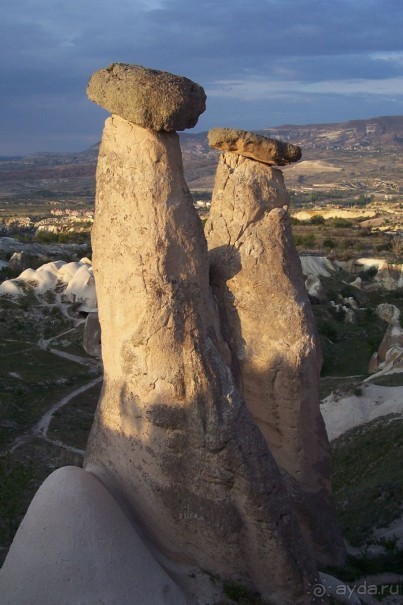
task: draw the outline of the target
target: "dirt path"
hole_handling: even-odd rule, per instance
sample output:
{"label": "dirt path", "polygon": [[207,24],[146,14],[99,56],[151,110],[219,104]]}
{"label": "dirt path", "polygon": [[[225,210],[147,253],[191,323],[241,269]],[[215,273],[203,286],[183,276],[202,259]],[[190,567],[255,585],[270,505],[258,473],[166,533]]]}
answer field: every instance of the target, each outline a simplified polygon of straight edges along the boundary
{"label": "dirt path", "polygon": [[66,359],[86,366],[95,368],[100,366],[100,362],[93,359],[71,354],[64,351],[61,351],[57,349],[51,348],[46,350],[53,354]]}
{"label": "dirt path", "polygon": [[46,350],[49,346],[50,342],[63,336],[75,331],[76,330],[76,326],[72,327],[74,328],[69,328],[69,329],[48,339],[40,339],[37,344],[41,348]]}
{"label": "dirt path", "polygon": [[47,410],[33,428],[23,435],[16,438],[13,444],[9,449],[10,453],[12,453],[18,448],[26,443],[34,437],[40,437],[56,446],[66,449],[74,453],[83,454],[83,450],[68,445],[58,440],[52,440],[47,435],[48,430],[54,414],[60,409],[71,401],[76,396],[90,389],[103,380],[103,376],[99,376],[91,381],[75,389],[59,400]]}
{"label": "dirt path", "polygon": [[77,388],[65,396],[54,404],[41,418],[33,428],[32,432],[35,436],[39,436],[47,438],[47,432],[51,421],[54,414],[65,405],[73,398],[91,388],[102,381],[103,376],[99,376],[90,382],[83,385]]}

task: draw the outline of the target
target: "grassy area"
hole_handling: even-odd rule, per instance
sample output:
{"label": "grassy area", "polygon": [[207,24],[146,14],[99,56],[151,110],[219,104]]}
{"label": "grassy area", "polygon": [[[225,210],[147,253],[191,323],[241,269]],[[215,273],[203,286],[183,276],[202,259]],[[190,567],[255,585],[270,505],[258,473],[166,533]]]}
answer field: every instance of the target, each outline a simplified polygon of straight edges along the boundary
{"label": "grassy area", "polygon": [[5,557],[17,529],[31,501],[37,490],[49,474],[57,468],[67,465],[81,466],[82,462],[81,457],[64,449],[56,447],[40,438],[36,438],[26,443],[14,451],[12,455],[6,453],[0,454],[0,566]]}
{"label": "grassy area", "polygon": [[68,404],[55,413],[49,428],[48,434],[49,438],[61,440],[64,443],[80,449],[85,449],[88,435],[92,425],[94,415],[102,387],[101,383],[97,385],[85,392],[72,399]]}
{"label": "grassy area", "polygon": [[391,236],[383,232],[373,232],[369,229],[359,227],[360,219],[350,219],[334,218],[321,222],[314,217],[309,221],[299,221],[292,218],[292,229],[296,245],[299,251],[313,250],[325,254],[337,254],[337,258],[356,256],[391,256]]}
{"label": "grassy area", "polygon": [[0,449],[6,449],[15,438],[32,427],[52,404],[76,387],[89,381],[93,376],[90,369],[56,356],[49,352],[41,349],[37,345],[27,343],[3,341],[0,350],[1,361],[0,372],[0,424],[2,428],[0,435]]}
{"label": "grassy area", "polygon": [[[378,318],[375,312],[377,305],[387,302],[396,306],[403,312],[403,301],[401,289],[389,292],[383,291],[366,292],[350,286],[346,282],[352,282],[353,276],[342,273],[336,276],[328,278],[320,277],[326,293],[326,301],[312,306],[320,336],[324,360],[321,377],[366,376],[368,372],[368,364],[373,353],[378,349],[387,327],[386,322]],[[353,297],[360,308],[354,312],[354,323],[347,323],[345,312],[336,309],[330,305],[329,301],[333,300],[336,304],[349,297]],[[328,389],[323,389],[321,395],[329,394]]]}
{"label": "grassy area", "polygon": [[401,462],[403,458],[403,420],[399,417],[387,416],[350,430],[332,443],[334,472],[333,479],[333,487],[336,504],[343,533],[354,546],[362,546],[368,541],[373,541],[372,528],[388,527],[392,521],[401,517],[403,500],[403,476],[401,468]]}
{"label": "grassy area", "polygon": [[[38,341],[55,337],[50,346],[84,357],[88,357],[82,348],[83,325],[76,327],[74,319],[65,318],[56,306],[42,305],[28,289],[20,304],[0,296],[0,525],[0,563],[6,554],[15,532],[33,496],[46,477],[55,469],[66,464],[81,465],[81,457],[65,448],[53,445],[42,438],[34,436],[31,430],[47,410],[64,396],[94,378],[94,367],[82,365],[55,355],[39,346]],[[89,406],[73,401],[73,412],[59,418],[64,424],[69,422],[67,445],[83,448],[91,423],[97,397],[95,393],[88,398]],[[19,440],[19,446],[10,454],[8,449]],[[61,435],[54,432],[53,436],[58,440]],[[82,404],[82,412],[77,408]]]}

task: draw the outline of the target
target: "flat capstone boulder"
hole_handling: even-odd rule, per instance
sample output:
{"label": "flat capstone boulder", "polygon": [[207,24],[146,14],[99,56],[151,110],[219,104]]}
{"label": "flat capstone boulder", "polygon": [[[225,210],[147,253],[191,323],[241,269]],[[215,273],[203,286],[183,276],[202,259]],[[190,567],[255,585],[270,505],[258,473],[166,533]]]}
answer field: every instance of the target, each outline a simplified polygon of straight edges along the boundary
{"label": "flat capstone boulder", "polygon": [[236,153],[242,156],[250,158],[269,165],[276,165],[280,166],[295,162],[301,159],[301,148],[295,145],[273,139],[247,131],[234,129],[222,128],[214,128],[208,132],[208,142],[210,147],[226,152],[227,151]]}
{"label": "flat capstone boulder", "polygon": [[87,95],[89,99],[108,111],[121,117],[126,120],[142,127],[157,131],[165,131],[170,132],[194,127],[197,123],[199,115],[205,111],[206,105],[206,96],[203,88],[198,84],[185,77],[176,75],[163,71],[146,68],[139,65],[134,65],[119,63],[113,63],[107,67],[97,71],[92,75],[87,88]]}

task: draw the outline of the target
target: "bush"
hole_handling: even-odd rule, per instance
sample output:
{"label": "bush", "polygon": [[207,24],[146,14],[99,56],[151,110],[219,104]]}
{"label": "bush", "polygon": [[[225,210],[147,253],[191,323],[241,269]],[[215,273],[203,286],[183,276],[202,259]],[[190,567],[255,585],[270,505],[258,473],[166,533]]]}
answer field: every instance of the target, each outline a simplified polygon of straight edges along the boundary
{"label": "bush", "polygon": [[301,221],[297,218],[296,217],[291,215],[290,218],[291,225],[300,225],[301,223]]}
{"label": "bush", "polygon": [[363,282],[368,283],[372,283],[378,271],[378,268],[375,264],[367,269],[359,272],[358,276],[360,277]]}
{"label": "bush", "polygon": [[353,226],[352,220],[351,222],[350,220],[343,218],[337,218],[339,217],[332,219],[332,223],[333,227],[338,228],[348,228]]}
{"label": "bush", "polygon": [[330,238],[326,238],[323,242],[322,244],[324,248],[331,249],[335,248],[336,246],[336,241]]}
{"label": "bush", "polygon": [[302,247],[306,249],[314,247],[316,242],[316,239],[314,234],[307,234],[305,235],[295,235],[294,237],[294,241],[296,245]]}
{"label": "bush", "polygon": [[320,225],[325,223],[325,220],[323,216],[319,214],[315,215],[313,215],[310,220],[310,224],[315,225]]}
{"label": "bush", "polygon": [[338,334],[338,333],[335,327],[331,322],[323,320],[319,320],[317,323],[319,333],[323,336],[324,336],[332,340],[332,339],[337,338]]}

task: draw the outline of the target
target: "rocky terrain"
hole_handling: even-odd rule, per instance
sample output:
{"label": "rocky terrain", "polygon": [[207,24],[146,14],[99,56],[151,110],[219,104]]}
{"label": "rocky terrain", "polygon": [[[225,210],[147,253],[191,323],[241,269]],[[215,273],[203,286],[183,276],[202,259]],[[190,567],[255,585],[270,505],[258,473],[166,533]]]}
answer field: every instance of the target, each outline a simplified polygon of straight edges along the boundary
{"label": "rocky terrain", "polygon": [[[309,603],[309,588],[318,578],[317,561],[344,562],[345,551],[330,497],[328,469],[329,447],[319,409],[317,382],[307,383],[309,415],[317,420],[310,440],[304,441],[304,429],[296,438],[296,446],[319,470],[310,480],[290,451],[292,461],[289,467],[283,453],[277,462],[274,443],[266,438],[247,409],[230,357],[235,328],[225,321],[224,307],[218,312],[209,284],[209,264],[206,238],[184,178],[177,130],[194,124],[204,107],[204,90],[186,79],[134,66],[114,64],[92,76],[87,95],[133,121],[114,114],[106,123],[97,168],[97,199],[92,241],[99,313],[102,329],[103,389],[86,449],[83,471],[63,469],[52,475],[38,491],[16,536],[1,572],[2,591],[9,604],[25,598],[47,602],[53,592],[77,594],[77,581],[65,587],[64,561],[74,561],[68,574],[80,573],[80,596],[93,599],[104,594],[104,587],[93,574],[79,572],[87,565],[86,552],[75,548],[76,535],[101,536],[102,525],[82,524],[72,517],[61,549],[54,537],[65,491],[73,496],[64,513],[70,517],[75,509],[93,500],[98,489],[103,501],[113,495],[128,514],[136,537],[129,543],[136,568],[116,590],[133,598],[133,591],[156,590],[152,603],[207,603],[224,595],[226,582],[234,583],[272,603]],[[265,183],[271,174],[282,180],[278,170],[259,175],[261,163],[248,159],[238,186],[251,190],[249,214],[257,225],[286,202],[286,192]],[[304,493],[314,488],[317,505],[331,523],[317,529],[305,518],[310,505]],[[284,416],[275,429],[286,434],[304,418],[301,404],[290,396],[291,422]],[[296,350],[295,369],[305,356],[305,366],[317,377],[319,368],[314,355],[304,354],[305,344]],[[87,554],[97,558],[97,569],[111,569],[108,552],[100,545]],[[289,232],[279,268],[280,277],[295,251]],[[301,272],[297,272],[295,297],[309,307]],[[276,143],[272,149],[280,148],[279,158],[264,148],[267,164],[292,161]],[[165,88],[166,96],[138,96],[138,88],[157,90],[157,80]],[[5,296],[19,295],[19,284],[5,281]],[[137,562],[146,561],[153,580],[152,588]],[[120,107],[121,99],[130,99],[130,114]],[[30,558],[29,551],[38,548],[44,557]],[[293,365],[282,377],[292,383]],[[113,529],[119,516],[108,504],[113,514],[110,524]],[[119,548],[115,555],[115,566],[125,553]],[[304,340],[303,327],[296,326],[296,336]],[[206,586],[212,576],[217,577],[217,587]],[[45,270],[34,272],[39,284]],[[309,346],[313,353],[317,345],[313,340]],[[101,517],[105,509],[96,503]]]}
{"label": "rocky terrain", "polygon": [[[368,374],[371,357],[378,349],[388,330],[387,319],[393,319],[399,313],[377,314],[378,305],[392,305],[403,312],[401,288],[388,289],[390,278],[381,271],[375,275],[370,270],[375,258],[356,266],[354,274],[352,263],[344,264],[344,269],[325,258],[302,256],[302,266],[307,282],[309,275],[319,277],[322,292],[320,302],[316,297],[319,290],[311,291],[314,312],[324,352],[324,364],[321,375],[322,410],[333,450],[333,485],[338,513],[344,534],[352,545],[349,565],[344,573],[353,586],[359,586],[358,578],[376,574],[378,584],[385,581],[384,571],[400,572],[398,550],[402,548],[401,528],[401,477],[398,452],[402,446],[402,411],[403,374],[398,367],[389,367],[380,375]],[[0,296],[2,347],[2,432],[3,436],[1,466],[3,493],[8,497],[0,502],[3,523],[0,534],[4,552],[35,491],[53,468],[70,464],[80,464],[99,395],[100,383],[93,385],[95,367],[82,348],[84,321],[69,302],[62,313],[56,304],[58,293],[51,288],[45,298],[35,291],[29,296],[23,292],[12,300]],[[364,280],[364,289],[348,285],[369,270],[368,281]],[[391,592],[398,590],[400,578],[388,575]],[[385,554],[378,540],[387,540]],[[49,305],[44,299],[54,297],[55,305]],[[30,406],[28,411],[25,399],[30,392]],[[46,417],[46,428],[40,419]],[[12,460],[8,456],[7,451],[12,450]]]}
{"label": "rocky terrain", "polygon": [[[280,127],[261,129],[261,134],[299,145],[303,150],[302,162],[284,169],[285,182],[291,195],[291,203],[307,202],[312,194],[325,193],[330,200],[350,200],[355,197],[375,195],[379,200],[388,196],[393,200],[403,187],[400,164],[403,141],[403,116],[396,116],[355,121],[346,123]],[[3,159],[0,163],[0,183],[1,215],[20,214],[24,211],[29,214],[43,214],[44,209],[70,206],[81,207],[92,205],[95,191],[95,170],[99,149],[99,143],[88,150],[74,154],[41,154],[20,158]],[[192,191],[212,191],[218,157],[218,153],[208,146],[207,133],[181,133],[180,138],[186,181]]]}
{"label": "rocky terrain", "polygon": [[[29,600],[50,604],[57,593],[69,603],[83,597],[123,603],[148,596],[148,603],[230,604],[372,603],[375,594],[387,603],[398,603],[402,577],[401,510],[403,486],[396,452],[402,447],[400,389],[403,344],[400,264],[365,258],[340,261],[307,254],[298,259],[288,212],[289,198],[279,166],[298,160],[300,152],[297,146],[251,133],[221,129],[211,133],[210,144],[221,151],[209,216],[204,231],[184,177],[177,129],[193,126],[204,107],[204,90],[187,79],[135,66],[114,64],[94,75],[87,90],[90,98],[115,112],[106,124],[99,155],[92,263],[88,259],[53,261],[29,269],[0,285],[0,316],[5,361],[0,374],[5,394],[1,422],[5,431],[0,470],[4,484],[0,533],[6,549],[33,493],[51,469],[64,467],[50,475],[35,495],[0,573],[2,596],[9,605]],[[327,216],[293,218],[301,227],[326,229]],[[347,561],[330,487],[330,452],[334,455],[333,493],[349,554]],[[98,306],[102,331],[103,387],[93,421],[100,383]],[[16,252],[4,261],[23,265],[33,249]],[[167,96],[138,95],[139,89],[155,91],[157,80]],[[352,146],[352,134],[337,136]],[[66,369],[63,376],[55,360],[63,360]],[[322,349],[324,362],[319,383]],[[92,270],[97,280],[96,298]],[[80,342],[93,357],[82,352]],[[30,392],[29,414],[25,405]],[[92,573],[87,567],[96,559]]]}

